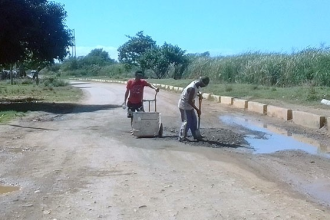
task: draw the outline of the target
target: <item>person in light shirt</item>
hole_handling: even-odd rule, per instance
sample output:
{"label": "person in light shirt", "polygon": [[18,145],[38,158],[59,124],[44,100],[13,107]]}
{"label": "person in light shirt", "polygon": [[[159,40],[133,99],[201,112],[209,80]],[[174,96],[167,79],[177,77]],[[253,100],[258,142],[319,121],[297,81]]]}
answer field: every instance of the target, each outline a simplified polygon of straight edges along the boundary
{"label": "person in light shirt", "polygon": [[187,140],[187,132],[190,130],[194,138],[194,139],[198,141],[203,140],[201,136],[197,135],[196,131],[197,129],[197,118],[195,112],[196,110],[197,115],[200,116],[201,112],[199,108],[197,106],[196,108],[195,99],[198,95],[201,100],[202,96],[201,98],[200,88],[202,87],[206,87],[209,83],[209,77],[200,77],[199,79],[192,82],[184,89],[180,96],[180,98],[178,104],[179,112],[180,110],[182,124],[180,130],[178,139],[180,142],[183,141]]}

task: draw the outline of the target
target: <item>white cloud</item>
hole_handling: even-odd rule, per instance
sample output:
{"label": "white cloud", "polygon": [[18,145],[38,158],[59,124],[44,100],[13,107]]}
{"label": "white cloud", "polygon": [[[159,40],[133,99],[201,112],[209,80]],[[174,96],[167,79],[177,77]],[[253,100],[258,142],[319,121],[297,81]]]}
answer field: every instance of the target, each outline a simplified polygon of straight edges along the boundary
{"label": "white cloud", "polygon": [[[101,48],[108,53],[111,59],[119,60],[118,59],[118,53],[117,48],[109,46],[106,46],[98,45],[96,46],[91,47],[77,46],[76,49],[76,57],[82,56],[86,56],[88,54],[94,49],[101,49]],[[71,51],[70,51],[71,53],[73,52]]]}

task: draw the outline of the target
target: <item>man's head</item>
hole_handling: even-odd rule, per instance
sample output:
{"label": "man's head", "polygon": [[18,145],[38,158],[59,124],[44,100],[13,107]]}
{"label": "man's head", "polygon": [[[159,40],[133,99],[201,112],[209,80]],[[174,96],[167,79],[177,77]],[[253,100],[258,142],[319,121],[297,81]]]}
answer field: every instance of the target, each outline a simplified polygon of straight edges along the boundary
{"label": "man's head", "polygon": [[139,70],[135,72],[135,79],[142,79],[143,77],[143,72],[140,70]]}
{"label": "man's head", "polygon": [[204,77],[200,77],[199,80],[200,87],[206,87],[209,83],[209,77],[205,76]]}

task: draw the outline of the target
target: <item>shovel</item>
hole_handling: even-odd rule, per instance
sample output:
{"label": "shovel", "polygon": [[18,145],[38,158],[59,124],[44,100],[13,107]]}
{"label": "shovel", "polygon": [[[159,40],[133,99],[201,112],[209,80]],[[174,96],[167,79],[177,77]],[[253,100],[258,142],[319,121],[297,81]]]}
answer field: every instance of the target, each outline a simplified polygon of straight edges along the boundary
{"label": "shovel", "polygon": [[[202,138],[202,136],[200,132],[200,115],[198,115],[198,119],[197,130],[195,132],[196,137],[198,138]],[[199,108],[201,114],[201,107],[202,101],[202,97],[199,97]]]}

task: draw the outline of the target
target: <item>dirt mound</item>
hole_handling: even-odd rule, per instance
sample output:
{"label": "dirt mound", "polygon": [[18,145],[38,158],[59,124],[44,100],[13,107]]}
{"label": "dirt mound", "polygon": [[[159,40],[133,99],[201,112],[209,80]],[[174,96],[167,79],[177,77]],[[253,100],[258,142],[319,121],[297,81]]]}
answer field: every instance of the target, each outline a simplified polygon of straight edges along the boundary
{"label": "dirt mound", "polygon": [[[188,136],[187,140],[183,142],[190,145],[210,147],[214,148],[227,147],[235,148],[248,146],[248,142],[244,139],[244,135],[236,133],[231,130],[226,129],[222,128],[201,128],[200,131],[203,137],[203,141],[196,141],[193,137],[188,135]],[[164,126],[164,131],[163,138],[168,139],[178,139],[178,135],[177,135],[179,132],[177,128],[165,127]]]}

